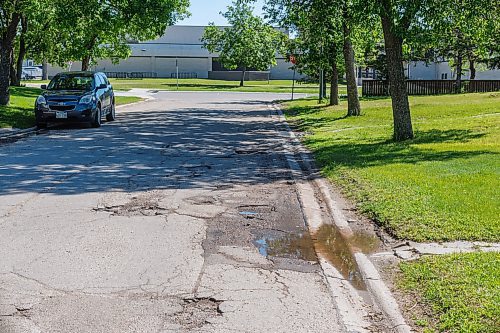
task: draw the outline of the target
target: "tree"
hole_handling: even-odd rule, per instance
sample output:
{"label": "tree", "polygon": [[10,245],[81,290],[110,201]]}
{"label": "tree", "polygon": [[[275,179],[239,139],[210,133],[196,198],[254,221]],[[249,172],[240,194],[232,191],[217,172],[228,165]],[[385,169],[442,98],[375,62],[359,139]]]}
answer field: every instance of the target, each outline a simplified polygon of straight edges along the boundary
{"label": "tree", "polygon": [[[326,76],[330,83],[330,105],[339,105],[338,91],[339,67],[342,52],[341,45],[341,27],[338,12],[326,0],[302,1],[276,0],[267,0],[265,8],[269,19],[273,22],[290,30],[296,35],[294,39],[290,40],[288,47],[288,52],[295,55],[298,60],[298,71],[311,77],[317,77],[320,81],[320,90],[323,90],[323,71],[328,72]],[[324,92],[320,91],[321,100]]]}
{"label": "tree", "polygon": [[93,61],[104,58],[118,59],[129,57],[130,49],[127,44],[130,40],[141,41],[157,38],[163,34],[167,26],[171,25],[178,19],[187,15],[188,0],[115,0],[111,1],[91,0],[75,0],[69,2],[65,0],[54,0],[58,25],[61,30],[60,36],[61,46],[56,58],[58,64],[63,64],[68,61],[82,60],[82,70],[87,70]]}
{"label": "tree", "polygon": [[308,68],[316,67],[317,71],[328,68],[330,72],[331,85],[330,104],[335,105],[339,104],[338,95],[338,78],[340,73],[345,72],[348,86],[348,116],[360,115],[360,109],[355,70],[355,54],[353,46],[353,30],[357,29],[356,13],[352,9],[352,2],[348,0],[306,0],[302,1],[286,0],[267,0],[266,9],[269,17],[274,22],[292,29],[297,35],[299,50],[302,55],[303,68],[307,64]]}
{"label": "tree", "polygon": [[25,4],[23,0],[17,0],[13,1],[2,1],[0,8],[0,105],[7,105],[10,100],[10,92],[9,88],[10,84],[10,75],[13,51],[14,44],[22,14],[23,8]]}
{"label": "tree", "polygon": [[416,0],[412,1],[400,0],[360,0],[363,6],[358,7],[358,12],[362,11],[379,16],[381,22],[384,39],[384,43],[387,65],[387,72],[392,102],[394,133],[393,137],[395,141],[401,141],[412,139],[414,135],[410,110],[404,66],[403,48],[407,39],[417,38],[417,34],[413,34],[416,27],[420,27],[423,23],[422,9],[426,0]]}
{"label": "tree", "polygon": [[[476,63],[488,63],[493,55],[499,51],[498,41],[500,32],[499,22],[500,18],[500,2],[487,0],[445,0],[432,2],[425,14],[428,28],[429,46],[438,56],[447,59],[451,59],[456,73],[456,93],[461,92],[462,84],[462,77],[465,71],[465,62],[469,61],[470,78],[475,80],[476,72]],[[432,14],[437,12],[447,18],[443,19]]]}
{"label": "tree", "polygon": [[[101,58],[119,59],[127,57],[130,52],[127,42],[131,39],[139,41],[153,39],[163,34],[167,26],[172,24],[178,19],[188,14],[187,9],[190,0],[76,0],[72,1],[60,0],[13,0],[0,2],[0,105],[6,105],[9,101],[9,84],[11,80],[16,84],[21,72],[24,56],[28,53],[34,58],[40,61],[49,61],[63,66],[69,61],[82,60],[82,70],[87,70],[92,61]],[[18,50],[14,54],[15,44]]]}
{"label": "tree", "polygon": [[222,65],[227,68],[233,70],[241,68],[242,74],[239,86],[243,86],[246,72],[248,68],[253,68],[257,70],[268,70],[270,66],[276,65],[276,53],[282,51],[284,42],[286,35],[264,22],[262,18],[253,15],[253,8],[250,4],[250,0],[234,0],[232,5],[227,7],[227,11],[221,14],[226,18],[231,27],[223,28],[216,27],[212,22],[206,29],[202,38],[203,46],[211,53],[219,53],[219,59]]}
{"label": "tree", "polygon": [[348,0],[343,0],[342,7],[343,48],[343,52],[346,70],[348,105],[348,116],[357,116],[361,115],[361,108],[359,100],[356,78],[355,67],[355,54],[352,42],[353,37],[352,30],[360,23],[354,19],[360,15],[356,16],[355,17],[356,11],[353,10],[353,3]]}
{"label": "tree", "polygon": [[41,62],[49,56],[50,52],[57,52],[58,30],[56,24],[57,21],[54,16],[54,8],[52,0],[31,0],[26,2],[26,5],[21,15],[20,26],[18,30],[17,42],[15,43],[11,67],[11,85],[15,86],[20,84],[22,72],[22,65],[25,58],[27,56],[36,61]]}

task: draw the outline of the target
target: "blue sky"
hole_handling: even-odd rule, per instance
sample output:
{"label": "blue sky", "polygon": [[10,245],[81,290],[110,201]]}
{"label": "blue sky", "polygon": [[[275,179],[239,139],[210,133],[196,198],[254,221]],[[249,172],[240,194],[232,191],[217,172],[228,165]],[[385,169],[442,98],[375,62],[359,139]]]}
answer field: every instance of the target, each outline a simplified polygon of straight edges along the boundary
{"label": "blue sky", "polygon": [[[228,5],[233,1],[230,0],[191,0],[190,12],[192,16],[182,21],[177,22],[177,24],[182,25],[193,25],[202,26],[206,25],[210,22],[213,22],[217,25],[227,25],[227,21],[218,13],[224,11]],[[255,13],[259,15],[262,13],[261,9],[264,3],[264,0],[257,0],[255,4]]]}

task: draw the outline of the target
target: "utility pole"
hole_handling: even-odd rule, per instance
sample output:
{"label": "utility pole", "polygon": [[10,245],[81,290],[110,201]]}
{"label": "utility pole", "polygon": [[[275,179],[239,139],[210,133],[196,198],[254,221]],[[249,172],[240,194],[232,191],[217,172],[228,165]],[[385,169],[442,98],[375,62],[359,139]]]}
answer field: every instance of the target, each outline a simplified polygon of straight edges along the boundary
{"label": "utility pole", "polygon": [[294,73],[293,71],[292,89],[292,98],[291,96],[292,102],[294,99],[295,81],[296,75],[296,68],[297,60],[294,53],[290,57],[290,61],[293,65]]}

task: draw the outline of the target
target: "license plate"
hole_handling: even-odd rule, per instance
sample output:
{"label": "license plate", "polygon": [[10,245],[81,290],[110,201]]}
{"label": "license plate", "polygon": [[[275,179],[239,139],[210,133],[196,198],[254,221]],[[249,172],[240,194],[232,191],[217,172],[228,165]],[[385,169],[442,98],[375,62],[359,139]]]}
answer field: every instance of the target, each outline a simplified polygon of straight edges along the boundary
{"label": "license plate", "polygon": [[56,119],[67,119],[68,117],[67,112],[59,111],[57,111],[56,114]]}

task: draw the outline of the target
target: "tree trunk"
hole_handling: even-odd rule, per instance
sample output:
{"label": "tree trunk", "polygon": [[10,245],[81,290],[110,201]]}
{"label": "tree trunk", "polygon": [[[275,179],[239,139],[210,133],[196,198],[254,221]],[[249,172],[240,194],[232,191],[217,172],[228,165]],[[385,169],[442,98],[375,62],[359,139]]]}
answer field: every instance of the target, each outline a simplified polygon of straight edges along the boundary
{"label": "tree trunk", "polygon": [[81,70],[83,71],[87,71],[89,70],[90,60],[90,56],[86,56],[82,59],[82,63]]}
{"label": "tree trunk", "polygon": [[456,59],[456,69],[455,88],[455,93],[460,94],[462,90],[462,85],[463,65],[463,57],[459,52]]}
{"label": "tree trunk", "polygon": [[389,16],[391,5],[389,0],[381,0],[382,8],[380,14],[383,29],[387,62],[388,77],[389,81],[392,104],[394,123],[394,141],[403,141],[414,137],[405,75],[404,71],[402,45],[402,39],[395,33],[392,20]]}
{"label": "tree trunk", "polygon": [[19,38],[19,49],[16,66],[16,77],[17,85],[19,85],[20,86],[22,74],[22,69],[25,56],[27,52],[26,43],[26,35],[28,27],[27,22],[27,21],[24,15],[21,18],[21,34]]}
{"label": "tree trunk", "polygon": [[355,63],[355,59],[354,52],[350,36],[350,30],[348,26],[346,21],[348,18],[346,13],[344,13],[343,31],[344,33],[344,45],[343,49],[345,64],[346,75],[347,85],[348,107],[348,116],[358,116],[361,114],[361,110],[358,93],[356,78]]}
{"label": "tree trunk", "polygon": [[16,67],[14,65],[14,58],[12,54],[11,56],[10,75],[10,86],[20,86],[20,80],[18,80]]}
{"label": "tree trunk", "polygon": [[42,65],[42,80],[48,80],[48,64],[47,60],[43,60]]}
{"label": "tree trunk", "polygon": [[474,60],[470,60],[469,62],[470,66],[470,80],[475,80],[476,76],[475,60],[474,62]]}
{"label": "tree trunk", "polygon": [[336,62],[334,61],[332,65],[331,79],[330,92],[330,105],[339,105],[339,101],[338,94],[339,96],[338,77],[338,70]]}
{"label": "tree trunk", "polygon": [[244,85],[245,76],[246,72],[246,66],[244,66],[242,70],[242,74],[240,82],[240,87],[243,87]]}
{"label": "tree trunk", "polygon": [[323,90],[324,91],[323,87],[325,83],[324,80],[323,69],[320,69],[319,72],[319,96],[318,103],[321,104],[324,96]]}
{"label": "tree trunk", "polygon": [[17,31],[17,29],[20,19],[20,14],[14,13],[4,33],[2,34],[0,44],[0,105],[8,105],[10,100],[10,91],[9,87],[10,79],[10,73],[12,58],[13,46]]}

